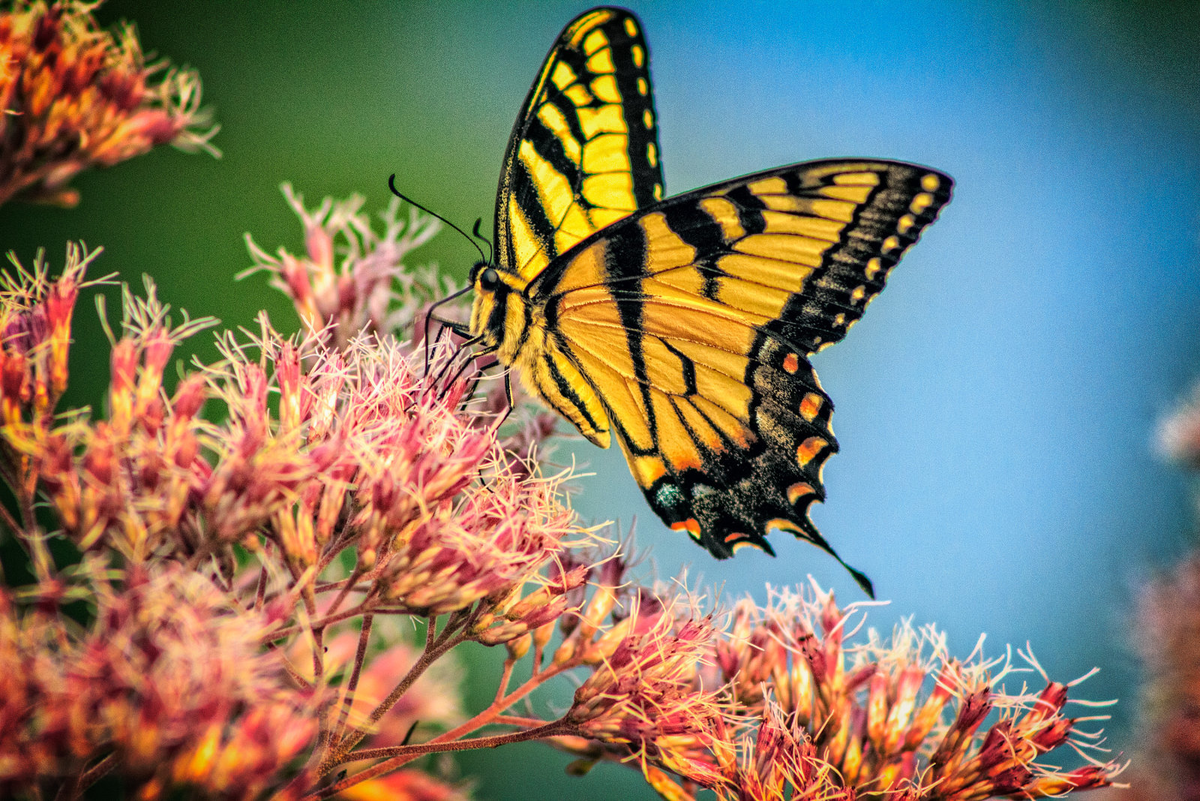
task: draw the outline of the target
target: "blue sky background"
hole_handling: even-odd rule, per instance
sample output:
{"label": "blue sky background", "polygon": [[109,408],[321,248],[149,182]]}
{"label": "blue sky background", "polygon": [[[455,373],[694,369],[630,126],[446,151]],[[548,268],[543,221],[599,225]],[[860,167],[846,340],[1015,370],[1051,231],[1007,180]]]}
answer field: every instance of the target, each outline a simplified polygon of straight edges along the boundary
{"label": "blue sky background", "polygon": [[[965,656],[983,631],[991,654],[1028,642],[1054,677],[1067,680],[1100,666],[1078,695],[1120,699],[1110,744],[1128,751],[1135,697],[1130,608],[1139,586],[1192,542],[1193,503],[1187,478],[1153,453],[1154,426],[1200,374],[1200,89],[1196,88],[1200,11],[1190,3],[893,2],[872,3],[634,3],[650,45],[668,195],[782,163],[837,156],[895,157],[934,166],[957,179],[956,196],[844,343],[814,357],[822,382],[838,407],[833,423],[843,450],[825,468],[828,501],[812,517],[845,559],[869,574],[886,606],[871,612],[870,622],[886,630],[903,617],[945,628],[953,651]],[[146,48],[199,69],[221,124],[222,161],[164,152],[80,180],[84,203],[76,210],[4,208],[2,245],[28,259],[43,244],[58,265],[65,240],[81,238],[108,249],[97,270],[120,270],[127,281],[152,272],[169,302],[243,326],[265,304],[280,325],[292,325],[288,306],[255,281],[234,284],[231,277],[249,264],[240,235],[249,230],[263,247],[300,247],[300,232],[277,190],[288,179],[310,200],[357,191],[382,206],[392,171],[403,190],[464,225],[492,214],[499,161],[518,107],[556,33],[585,3],[318,3],[286,4],[111,2],[101,16],[136,19]],[[752,552],[720,564],[662,525],[646,507],[618,451],[601,452],[581,441],[576,452],[598,475],[583,481],[574,505],[588,518],[637,519],[637,540],[663,578],[690,567],[729,597],[815,577],[846,602],[862,596],[833,559],[776,534],[777,560]],[[521,797],[533,775],[556,781],[566,760],[535,746],[477,756],[466,769],[484,771],[479,798]],[[96,403],[106,369],[83,309],[75,400]],[[607,798],[617,790],[652,795],[617,767],[557,789],[562,798]],[[446,233],[418,256],[463,276],[473,257],[465,244]]]}

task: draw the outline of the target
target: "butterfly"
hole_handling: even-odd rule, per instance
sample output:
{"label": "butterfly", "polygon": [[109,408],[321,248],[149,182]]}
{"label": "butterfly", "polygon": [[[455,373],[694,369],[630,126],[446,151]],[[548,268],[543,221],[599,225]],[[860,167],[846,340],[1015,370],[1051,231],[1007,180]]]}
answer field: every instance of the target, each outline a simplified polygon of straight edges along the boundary
{"label": "butterfly", "polygon": [[892,268],[950,198],[952,179],[927,167],[879,159],[826,160],[792,164],[665,198],[647,48],[638,19],[627,10],[603,7],[587,11],[566,25],[548,55],[518,117],[504,156],[496,206],[494,261],[473,266],[470,335],[594,444],[607,448],[615,438],[652,509],[673,529],[684,532],[720,560],[748,545],[774,555],[766,533],[778,528],[821,547],[845,566],[868,594],[873,594],[870,580],[841,559],[808,518],[809,506],[825,498],[821,467],[838,447],[829,422],[833,407],[807,356],[841,339],[883,287]]}

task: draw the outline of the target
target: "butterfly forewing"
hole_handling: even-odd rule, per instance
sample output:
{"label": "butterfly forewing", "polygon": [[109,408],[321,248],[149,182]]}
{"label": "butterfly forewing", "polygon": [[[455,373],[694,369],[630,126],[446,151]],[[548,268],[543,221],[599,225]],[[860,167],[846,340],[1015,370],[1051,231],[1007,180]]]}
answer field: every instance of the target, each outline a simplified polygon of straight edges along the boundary
{"label": "butterfly forewing", "polygon": [[888,161],[822,161],[784,167],[691,192],[646,208],[584,240],[535,279],[528,292],[529,304],[544,311],[546,333],[538,359],[559,375],[571,373],[570,388],[587,401],[590,419],[602,406],[652,507],[671,527],[688,533],[718,557],[727,557],[744,544],[771,551],[764,536],[770,528],[783,528],[834,553],[807,517],[810,503],[825,498],[820,469],[837,447],[829,422],[832,407],[807,359],[809,353],[841,339],[884,285],[889,271],[950,198],[951,179],[928,168]]}
{"label": "butterfly forewing", "polygon": [[553,259],[598,230],[663,197],[663,180],[657,145],[657,128],[649,70],[649,53],[638,22],[627,10],[597,7],[575,19],[563,30],[547,57],[519,115],[502,166],[497,205],[496,230],[498,268],[530,279],[544,269]]}

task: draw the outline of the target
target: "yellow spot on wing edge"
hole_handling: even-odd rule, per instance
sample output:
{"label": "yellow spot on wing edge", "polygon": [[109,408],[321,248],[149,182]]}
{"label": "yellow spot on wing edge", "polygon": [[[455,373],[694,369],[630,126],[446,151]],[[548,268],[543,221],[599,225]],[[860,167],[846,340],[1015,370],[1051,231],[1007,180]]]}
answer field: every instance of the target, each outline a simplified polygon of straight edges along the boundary
{"label": "yellow spot on wing edge", "polygon": [[828,446],[829,442],[820,437],[813,436],[806,439],[797,449],[797,460],[801,467],[805,466],[815,458],[822,450]]}
{"label": "yellow spot on wing edge", "polygon": [[634,64],[639,69],[645,65],[645,50],[639,45],[634,44],[631,48],[631,53]]}
{"label": "yellow spot on wing edge", "polygon": [[583,44],[583,49],[586,55],[590,55],[603,48],[609,45],[608,37],[600,29],[594,29],[585,38]]}
{"label": "yellow spot on wing edge", "polygon": [[787,487],[787,494],[788,502],[793,505],[804,496],[815,494],[815,490],[812,485],[806,482],[798,482]]}
{"label": "yellow spot on wing edge", "polygon": [[939,176],[932,174],[927,174],[921,178],[921,184],[922,188],[929,192],[936,191],[940,186],[941,182]]}
{"label": "yellow spot on wing edge", "polygon": [[555,66],[551,76],[551,80],[560,91],[578,80],[572,69],[566,64],[560,61]]}
{"label": "yellow spot on wing edge", "polygon": [[637,28],[632,18],[626,17],[624,21],[624,26],[627,33],[631,38],[637,35]]}

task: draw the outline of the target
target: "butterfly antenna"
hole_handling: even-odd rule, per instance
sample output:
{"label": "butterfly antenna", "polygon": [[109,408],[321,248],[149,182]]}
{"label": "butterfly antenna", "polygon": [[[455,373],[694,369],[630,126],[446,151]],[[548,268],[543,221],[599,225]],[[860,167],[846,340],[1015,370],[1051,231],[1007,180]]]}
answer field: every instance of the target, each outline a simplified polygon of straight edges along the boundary
{"label": "butterfly antenna", "polygon": [[476,238],[488,244],[489,252],[488,264],[492,263],[492,259],[494,256],[494,248],[492,242],[481,234],[480,230],[482,222],[482,218],[477,218],[473,228],[473,233]]}
{"label": "butterfly antenna", "polygon": [[481,258],[490,264],[490,260],[485,257],[483,251],[473,239],[457,225],[423,205],[418,203],[397,190],[395,183],[396,174],[392,174],[389,178],[388,184],[391,191],[397,197],[415,207],[424,211],[452,228],[466,238],[479,253]]}

